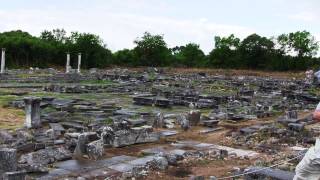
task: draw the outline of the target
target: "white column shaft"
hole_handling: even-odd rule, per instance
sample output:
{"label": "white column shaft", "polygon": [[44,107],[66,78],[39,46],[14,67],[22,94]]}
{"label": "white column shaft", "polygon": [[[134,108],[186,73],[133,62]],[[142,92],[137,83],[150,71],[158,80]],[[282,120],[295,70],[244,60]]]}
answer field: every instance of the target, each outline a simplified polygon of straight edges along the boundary
{"label": "white column shaft", "polygon": [[6,50],[2,49],[1,63],[1,69],[0,73],[4,73],[5,71],[5,51]]}
{"label": "white column shaft", "polygon": [[80,73],[81,63],[81,53],[79,53],[78,56],[78,67],[77,72]]}
{"label": "white column shaft", "polygon": [[70,55],[68,52],[67,56],[66,69],[66,73],[69,73],[70,71]]}

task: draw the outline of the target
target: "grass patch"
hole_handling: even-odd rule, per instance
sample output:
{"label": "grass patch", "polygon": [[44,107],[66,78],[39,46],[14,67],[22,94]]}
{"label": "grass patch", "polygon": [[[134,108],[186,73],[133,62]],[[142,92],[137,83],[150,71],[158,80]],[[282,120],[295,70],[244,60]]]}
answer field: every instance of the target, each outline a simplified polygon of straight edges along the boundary
{"label": "grass patch", "polygon": [[316,87],[313,87],[308,90],[309,92],[310,93],[315,95],[318,96],[320,95],[320,88]]}
{"label": "grass patch", "polygon": [[49,74],[39,73],[41,74],[18,74],[15,76],[19,78],[23,78],[38,77],[48,77],[53,75]]}
{"label": "grass patch", "polygon": [[110,80],[85,80],[78,82],[81,84],[92,84],[105,85],[109,85],[114,84],[114,82]]}
{"label": "grass patch", "polygon": [[106,118],[108,119],[103,120],[103,123],[106,125],[112,125],[113,124],[113,120],[110,118]]}
{"label": "grass patch", "polygon": [[9,102],[14,100],[18,97],[14,95],[0,95],[0,106],[3,107],[7,106]]}
{"label": "grass patch", "polygon": [[5,129],[14,130],[22,127],[24,123],[25,115],[24,111],[21,109],[6,108],[0,107],[0,129]]}

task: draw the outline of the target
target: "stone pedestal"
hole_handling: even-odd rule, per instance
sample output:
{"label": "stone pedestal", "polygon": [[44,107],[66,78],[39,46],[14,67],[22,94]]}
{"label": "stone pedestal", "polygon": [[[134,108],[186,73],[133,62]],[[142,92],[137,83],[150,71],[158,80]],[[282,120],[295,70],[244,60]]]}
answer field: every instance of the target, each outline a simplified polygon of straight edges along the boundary
{"label": "stone pedestal", "polygon": [[81,53],[78,53],[78,64],[77,73],[80,73],[81,63]]}
{"label": "stone pedestal", "polygon": [[67,57],[66,66],[66,73],[69,73],[70,71],[70,53],[67,53]]}
{"label": "stone pedestal", "polygon": [[37,97],[28,97],[24,98],[25,105],[26,121],[26,127],[29,128],[36,128],[41,127],[40,110],[40,105],[41,99]]}
{"label": "stone pedestal", "polygon": [[198,124],[200,122],[201,112],[197,110],[191,110],[188,114],[187,118],[190,122],[190,124],[194,126]]}
{"label": "stone pedestal", "polygon": [[87,152],[87,144],[89,141],[89,139],[87,133],[83,133],[79,135],[78,138],[77,144],[74,152],[74,157],[77,159],[81,159],[83,155],[85,155]]}
{"label": "stone pedestal", "polygon": [[1,68],[0,72],[1,74],[5,73],[5,48],[2,48],[1,64]]}
{"label": "stone pedestal", "polygon": [[7,172],[16,171],[17,169],[17,162],[16,155],[17,157],[16,149],[5,148],[1,148],[0,151],[0,175],[2,171],[3,172]]}

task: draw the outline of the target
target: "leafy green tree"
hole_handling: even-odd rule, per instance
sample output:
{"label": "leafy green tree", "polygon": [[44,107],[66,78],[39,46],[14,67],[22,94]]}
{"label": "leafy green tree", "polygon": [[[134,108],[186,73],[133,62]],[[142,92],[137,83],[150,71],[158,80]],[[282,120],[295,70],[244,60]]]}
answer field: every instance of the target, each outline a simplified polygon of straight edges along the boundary
{"label": "leafy green tree", "polygon": [[112,60],[112,54],[110,50],[108,50],[100,37],[96,35],[88,33],[84,33],[72,32],[66,44],[67,44],[70,51],[75,54],[79,52],[82,53],[82,61],[83,67],[88,68],[98,67],[102,67],[102,68],[111,64]]}
{"label": "leafy green tree", "polygon": [[[10,68],[33,67],[65,66],[66,52],[71,52],[71,64],[77,65],[77,53],[82,52],[82,62],[83,68],[89,68],[93,67],[102,68],[111,64],[127,66],[169,66],[200,67],[206,65],[221,68],[245,68],[256,69],[279,70],[303,70],[310,67],[318,67],[320,59],[314,56],[319,48],[319,44],[309,32],[305,31],[300,31],[293,33],[279,35],[274,42],[271,39],[254,34],[250,35],[242,41],[232,34],[226,37],[222,37],[216,36],[214,48],[207,57],[197,44],[191,43],[183,46],[179,46],[169,49],[162,35],[153,35],[148,32],[144,33],[142,37],[135,40],[136,47],[132,49],[125,49],[113,53],[109,50],[100,37],[94,34],[86,33],[72,32],[68,35],[64,29],[55,29],[50,31],[44,30],[39,37],[33,36],[26,32],[19,30],[0,33],[0,47],[6,47],[7,66]],[[296,52],[297,56],[293,56],[292,52]]]}
{"label": "leafy green tree", "polygon": [[229,35],[231,36],[225,37],[215,36],[215,48],[218,49],[225,49],[236,50],[240,45],[240,39],[234,36],[234,34]]}
{"label": "leafy green tree", "polygon": [[215,36],[215,49],[212,50],[209,54],[209,65],[220,68],[233,68],[238,67],[239,59],[238,53],[238,49],[240,45],[240,39],[231,34],[230,36],[226,37]]}
{"label": "leafy green tree", "polygon": [[319,42],[316,41],[314,36],[312,36],[310,32],[304,31],[296,31],[298,32],[294,32],[287,34],[281,34],[277,39],[281,49],[284,53],[289,53],[293,51],[297,53],[298,57],[311,56],[312,56],[316,55],[319,48]]}
{"label": "leafy green tree", "polygon": [[12,31],[8,32],[0,33],[0,47],[5,47],[7,52],[6,54],[7,58],[7,66],[10,67],[17,68],[25,66],[31,66],[44,67],[52,61],[50,51],[52,50],[52,46],[44,41],[38,38],[31,36],[29,33],[18,30],[19,31]]}
{"label": "leafy green tree", "polygon": [[175,57],[177,64],[182,65],[189,67],[195,67],[203,65],[205,59],[205,55],[201,49],[200,48],[198,44],[192,43],[188,43],[187,45],[173,48],[174,57]]}
{"label": "leafy green tree", "polygon": [[274,46],[275,46],[273,41],[265,37],[262,37],[256,34],[251,34],[253,35],[250,35],[241,42],[241,44],[239,48],[241,55],[242,61],[244,61],[245,62],[241,65],[244,67],[254,69],[264,69],[270,61],[271,60],[271,56],[274,52]]}
{"label": "leafy green tree", "polygon": [[114,53],[113,54],[113,64],[118,65],[124,65],[133,66],[134,64],[134,55],[132,50],[128,49],[122,49],[124,50],[120,50]]}
{"label": "leafy green tree", "polygon": [[166,42],[164,40],[162,35],[153,35],[146,31],[142,37],[135,40],[134,42],[136,46],[133,50],[135,59],[135,63],[136,65],[149,66],[164,66],[168,65],[171,53],[167,46]]}

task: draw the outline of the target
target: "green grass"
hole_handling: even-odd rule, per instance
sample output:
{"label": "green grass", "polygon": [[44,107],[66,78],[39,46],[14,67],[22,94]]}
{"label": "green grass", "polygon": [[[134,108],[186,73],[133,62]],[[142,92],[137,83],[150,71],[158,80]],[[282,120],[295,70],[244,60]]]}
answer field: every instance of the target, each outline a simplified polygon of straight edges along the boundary
{"label": "green grass", "polygon": [[320,94],[320,88],[317,87],[313,87],[309,89],[308,92],[317,96],[319,96]]}
{"label": "green grass", "polygon": [[225,95],[229,95],[233,94],[237,92],[237,88],[233,87],[228,87],[225,83],[221,82],[214,82],[216,83],[209,84],[203,89],[203,93],[206,94],[210,95],[211,94]]}
{"label": "green grass", "polygon": [[107,85],[116,84],[112,81],[108,80],[85,80],[78,82],[81,84],[94,84],[103,85]]}
{"label": "green grass", "polygon": [[53,76],[51,74],[47,74],[41,73],[43,74],[17,74],[16,76],[19,78],[23,78],[36,77],[34,76],[39,77],[46,77]]}
{"label": "green grass", "polygon": [[9,102],[14,100],[18,97],[14,95],[0,95],[0,106],[5,107],[3,106],[7,106]]}
{"label": "green grass", "polygon": [[109,125],[113,124],[113,120],[110,118],[108,118],[104,120],[103,121],[105,125]]}

